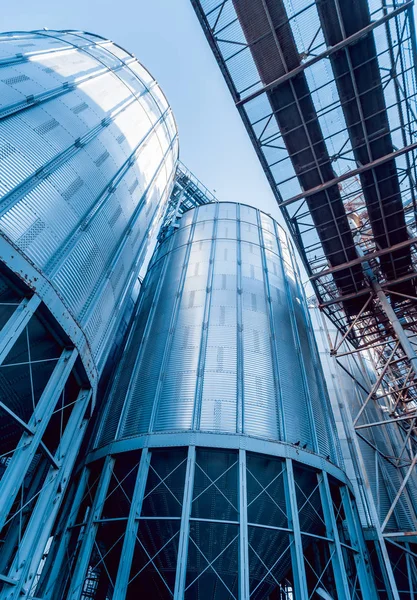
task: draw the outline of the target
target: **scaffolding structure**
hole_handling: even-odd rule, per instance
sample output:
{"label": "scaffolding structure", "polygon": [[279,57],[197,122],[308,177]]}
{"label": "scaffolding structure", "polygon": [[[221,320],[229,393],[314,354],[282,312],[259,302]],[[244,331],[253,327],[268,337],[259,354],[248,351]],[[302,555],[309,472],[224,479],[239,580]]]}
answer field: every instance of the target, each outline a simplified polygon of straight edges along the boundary
{"label": "scaffolding structure", "polygon": [[158,241],[161,242],[169,231],[171,227],[178,227],[177,221],[185,211],[209,203],[218,201],[214,194],[179,160],[177,167],[175,177],[174,186],[169,199],[158,236]]}
{"label": "scaffolding structure", "polygon": [[[389,530],[390,519],[405,494],[410,493],[409,486],[417,461],[417,358],[415,353],[417,328],[416,265],[416,80],[417,50],[412,1],[359,0],[355,2],[294,0],[191,0],[195,10],[228,85],[308,273],[322,313],[333,324],[328,336],[330,351],[336,361],[349,352],[360,364],[365,356],[371,360],[377,379],[367,388],[362,407],[352,417],[353,439],[370,428],[395,429],[399,442],[391,459],[401,477],[396,494],[383,518],[374,514],[374,525],[381,548],[381,562],[387,571],[387,592],[392,598],[412,597],[416,589],[415,571],[417,528]],[[396,556],[393,550],[407,555],[407,590],[394,578]],[[373,422],[363,421],[366,408],[372,402],[379,416]],[[365,476],[369,465],[361,464]]]}

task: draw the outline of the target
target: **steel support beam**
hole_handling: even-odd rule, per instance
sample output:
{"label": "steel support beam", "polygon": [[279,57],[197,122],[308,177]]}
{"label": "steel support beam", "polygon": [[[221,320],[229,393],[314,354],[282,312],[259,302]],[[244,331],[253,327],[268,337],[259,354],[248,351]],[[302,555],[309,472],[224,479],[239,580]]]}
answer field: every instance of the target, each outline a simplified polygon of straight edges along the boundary
{"label": "steel support beam", "polygon": [[186,583],[188,548],[190,528],[190,522],[193,494],[196,457],[196,450],[195,446],[188,447],[188,452],[185,479],[182,508],[180,532],[177,561],[177,566],[174,593],[174,600],[183,600],[184,598]]}
{"label": "steel support beam", "polygon": [[350,170],[343,174],[313,188],[307,190],[291,197],[278,203],[280,207],[285,207],[293,203],[310,197],[319,192],[321,192],[333,186],[337,186],[344,181],[362,174],[367,171],[381,166],[387,162],[395,159],[403,155],[416,150],[417,148],[417,143],[413,143],[360,166]]}
{"label": "steel support beam", "polygon": [[90,471],[88,466],[82,470],[81,478],[73,483],[74,494],[72,499],[69,515],[65,514],[61,517],[61,522],[54,533],[54,539],[49,552],[47,561],[41,574],[37,590],[43,600],[61,600],[59,594],[61,590],[61,584],[60,580],[64,571],[68,577],[68,564],[65,566],[65,561],[68,556],[68,544],[70,540],[72,532],[71,528],[75,525],[81,502],[84,498]]}
{"label": "steel support beam", "polygon": [[413,565],[415,569],[415,565],[413,562],[412,558],[409,553],[406,553],[406,556],[407,572],[409,587],[410,600],[415,600],[415,595],[414,591],[415,591],[413,580],[414,580],[413,572]]}
{"label": "steel support beam", "polygon": [[383,426],[401,421],[408,420],[412,419],[416,417],[416,413],[412,413],[414,414],[400,416],[394,419],[389,419],[376,422],[359,425],[355,425],[355,429],[357,430],[364,429],[377,426]]}
{"label": "steel support beam", "polygon": [[239,538],[239,592],[238,596],[239,600],[249,600],[250,596],[249,577],[249,540],[248,535],[247,506],[247,480],[246,451],[239,448]]}
{"label": "steel support beam", "polygon": [[[334,298],[331,300],[322,302],[319,304],[319,308],[324,308],[335,304],[342,303],[348,300],[355,299],[363,295],[368,294],[373,291],[371,287],[367,287],[360,290],[351,294],[348,294]],[[416,274],[414,272],[398,278],[381,284],[381,289],[388,289],[392,286],[398,284],[403,283],[412,279],[416,279]]]}
{"label": "steel support beam", "polygon": [[24,298],[17,307],[6,323],[0,331],[0,365],[3,363],[11,349],[37,309],[41,302],[40,297],[35,294],[30,299]]}
{"label": "steel support beam", "polygon": [[98,525],[97,522],[101,515],[110,482],[115,460],[110,455],[106,459],[88,520],[86,524],[84,537],[82,541],[73,576],[67,596],[67,600],[78,600],[81,598],[87,569],[94,544]]}
{"label": "steel support beam", "polygon": [[319,490],[322,505],[327,537],[334,541],[329,542],[331,555],[331,561],[333,569],[337,593],[338,600],[350,600],[351,597],[341,548],[338,530],[333,508],[333,503],[327,474],[323,471],[318,474]]}
{"label": "steel support beam", "polygon": [[38,497],[22,540],[18,547],[17,554],[9,571],[8,576],[15,581],[15,586],[12,591],[5,589],[0,595],[0,600],[23,598],[29,598],[30,594],[39,565],[69,480],[88,421],[85,415],[91,396],[91,390],[82,390],[79,394],[66,427],[59,446],[55,454],[56,466],[51,467],[41,493]]}
{"label": "steel support beam", "polygon": [[141,513],[143,501],[151,458],[151,452],[145,447],[142,451],[130,510],[126,529],[118,572],[113,595],[113,600],[125,600],[127,593],[132,560],[133,558],[139,521]]}
{"label": "steel support beam", "polygon": [[331,346],[330,353],[331,355],[335,355],[343,344],[359,319],[368,306],[373,296],[371,293],[369,297],[365,302],[361,309],[347,329],[340,341],[336,342],[332,348]]}
{"label": "steel support beam", "polygon": [[348,488],[345,486],[341,486],[340,491],[348,528],[349,535],[352,545],[358,552],[354,557],[361,589],[363,597],[369,600],[378,600],[378,597],[374,582],[373,575],[370,565],[370,561],[363,536],[359,516],[355,510],[352,502]]}
{"label": "steel support beam", "polygon": [[4,575],[0,574],[0,582],[6,583],[12,586],[16,584],[16,581]]}
{"label": "steel support beam", "polygon": [[360,417],[364,411],[370,399],[375,395],[376,391],[381,384],[383,379],[384,378],[389,367],[389,365],[394,355],[397,350],[399,343],[397,342],[394,346],[392,350],[389,358],[385,364],[382,370],[367,397],[363,403],[360,409],[353,422],[355,428]]}
{"label": "steel support beam", "polygon": [[397,458],[397,466],[400,464],[403,454],[408,445],[409,449],[410,452],[411,448],[411,442],[410,438],[414,431],[416,422],[416,418],[413,418],[410,423],[409,425],[409,429],[406,435],[404,440],[400,451]]}
{"label": "steel support beam", "polygon": [[388,540],[391,543],[395,543],[391,540],[403,541],[407,540],[409,541],[413,541],[413,542],[417,541],[417,531],[395,531],[393,532],[385,533],[383,534],[384,538]]}
{"label": "steel support beam", "polygon": [[382,533],[383,532],[389,521],[397,503],[401,495],[414,468],[417,462],[417,453],[416,453],[409,467],[405,476],[404,477],[392,504],[381,526]]}
{"label": "steel support beam", "polygon": [[287,513],[289,526],[292,530],[292,535],[290,535],[291,543],[291,554],[293,569],[295,596],[298,600],[309,600],[309,596],[307,586],[303,548],[299,520],[299,513],[298,509],[292,460],[287,458],[286,461],[286,469],[284,472],[284,485],[286,500]]}
{"label": "steel support beam", "polygon": [[63,351],[45,388],[28,424],[34,433],[24,432],[5,472],[0,482],[0,529],[3,527],[18,491],[24,480],[27,471],[36,453],[55,407],[68,379],[78,354],[77,349]]}
{"label": "steel support beam", "polygon": [[404,351],[408,358],[416,376],[417,374],[417,358],[414,349],[395,312],[378,282],[374,279],[372,286],[374,289],[380,303],[381,307],[388,318]]}
{"label": "steel support beam", "polygon": [[0,400],[0,411],[3,411],[15,421],[17,425],[19,425],[23,430],[32,435],[34,434],[34,430],[14,412],[6,405],[2,402]]}
{"label": "steel support beam", "polygon": [[293,203],[307,198],[317,193],[338,185],[344,181],[361,174],[371,169],[381,166],[387,162],[395,159],[405,154],[417,149],[417,143],[414,143],[374,160],[354,169],[350,170],[343,174],[313,188],[307,190],[291,197],[286,200],[279,202],[279,207],[285,207]]}

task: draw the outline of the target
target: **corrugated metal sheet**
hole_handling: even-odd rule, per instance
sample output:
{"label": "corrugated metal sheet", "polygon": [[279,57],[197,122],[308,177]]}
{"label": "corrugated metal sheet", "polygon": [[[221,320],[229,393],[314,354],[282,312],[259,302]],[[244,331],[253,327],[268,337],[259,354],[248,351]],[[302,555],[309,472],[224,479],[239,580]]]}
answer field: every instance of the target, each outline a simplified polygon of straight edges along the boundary
{"label": "corrugated metal sheet", "polygon": [[[230,203],[200,206],[184,214],[176,231],[166,237],[156,250],[142,288],[142,302],[138,313],[136,326],[125,352],[130,367],[121,366],[108,401],[109,408],[96,444],[107,444],[116,433],[115,419],[119,422],[118,439],[153,432],[195,430],[236,434],[241,433],[270,440],[292,442],[339,462],[338,448],[326,390],[301,283],[292,258],[292,251],[285,234],[273,220],[253,208]],[[136,365],[131,367],[132,357],[136,357]]]}

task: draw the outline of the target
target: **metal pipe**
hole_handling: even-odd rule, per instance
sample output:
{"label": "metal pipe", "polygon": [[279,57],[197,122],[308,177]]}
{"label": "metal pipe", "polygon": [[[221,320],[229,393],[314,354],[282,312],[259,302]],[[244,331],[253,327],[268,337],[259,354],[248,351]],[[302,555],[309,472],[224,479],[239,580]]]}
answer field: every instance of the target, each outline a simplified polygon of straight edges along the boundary
{"label": "metal pipe", "polygon": [[392,423],[398,422],[399,421],[408,420],[413,418],[417,415],[414,412],[412,415],[408,415],[399,417],[394,419],[389,419],[371,423],[359,425],[355,425],[355,430],[363,429],[376,426],[385,425]]}

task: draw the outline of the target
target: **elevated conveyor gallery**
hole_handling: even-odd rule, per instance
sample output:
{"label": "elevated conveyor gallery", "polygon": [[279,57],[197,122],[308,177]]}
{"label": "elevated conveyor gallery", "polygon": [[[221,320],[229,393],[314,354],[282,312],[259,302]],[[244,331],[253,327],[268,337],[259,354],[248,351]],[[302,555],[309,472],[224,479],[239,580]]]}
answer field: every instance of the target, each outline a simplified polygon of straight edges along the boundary
{"label": "elevated conveyor gallery", "polygon": [[[305,190],[320,188],[322,184],[332,181],[335,177],[331,162],[304,71],[289,77],[287,76],[301,65],[301,61],[286,13],[283,1],[275,1],[267,3],[262,0],[234,0],[234,6],[243,31],[263,84],[267,86],[273,82],[281,80],[279,84],[270,89],[266,92],[282,135],[282,138],[301,186]],[[319,190],[308,198],[308,205],[329,263],[333,266],[340,265],[357,257],[353,238],[338,187],[335,183],[324,190]],[[351,269],[338,271],[334,276],[341,294],[350,294],[363,286],[363,275],[360,267],[356,266]],[[355,310],[351,303],[345,307],[350,312]]]}

